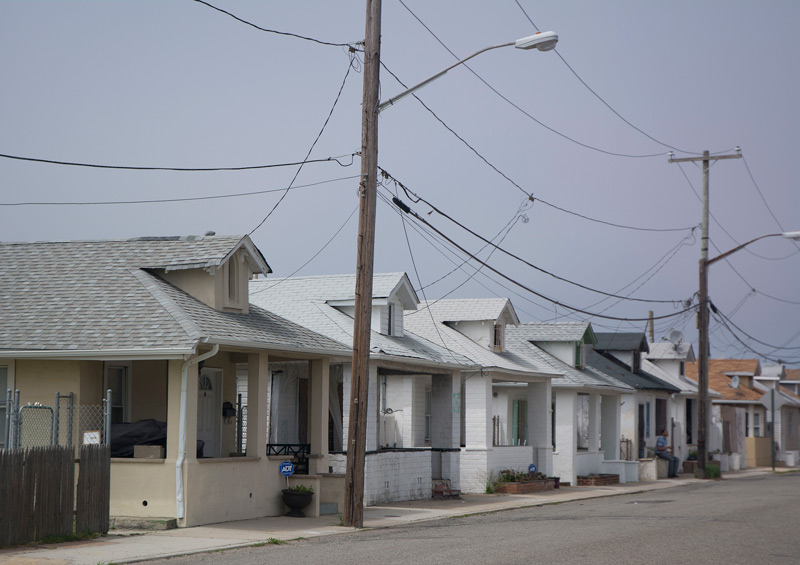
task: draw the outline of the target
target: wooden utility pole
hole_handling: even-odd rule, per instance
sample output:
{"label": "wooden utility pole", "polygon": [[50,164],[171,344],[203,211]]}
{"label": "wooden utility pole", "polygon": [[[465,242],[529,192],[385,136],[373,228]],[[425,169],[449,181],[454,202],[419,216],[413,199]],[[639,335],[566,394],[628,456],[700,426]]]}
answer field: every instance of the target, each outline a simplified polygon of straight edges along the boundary
{"label": "wooden utility pole", "polygon": [[710,408],[708,390],[709,330],[708,299],[708,268],[709,216],[709,169],[711,160],[742,158],[737,147],[737,154],[731,155],[710,156],[709,151],[704,151],[702,157],[684,158],[670,158],[668,162],[672,163],[702,161],[703,165],[702,224],[701,255],[699,262],[698,327],[698,432],[697,436],[698,456],[698,478],[706,478],[706,465],[708,456],[707,437],[707,431],[709,424]]}
{"label": "wooden utility pole", "polygon": [[381,15],[381,0],[366,0],[366,26],[364,52],[364,72],[362,114],[361,173],[359,189],[360,206],[356,273],[351,392],[347,446],[345,501],[343,520],[345,526],[363,527],[363,502],[366,443],[370,341],[377,186],[378,124]]}
{"label": "wooden utility pole", "polygon": [[650,309],[648,316],[649,320],[648,324],[649,328],[649,332],[650,342],[653,343],[655,342],[654,335],[654,312]]}

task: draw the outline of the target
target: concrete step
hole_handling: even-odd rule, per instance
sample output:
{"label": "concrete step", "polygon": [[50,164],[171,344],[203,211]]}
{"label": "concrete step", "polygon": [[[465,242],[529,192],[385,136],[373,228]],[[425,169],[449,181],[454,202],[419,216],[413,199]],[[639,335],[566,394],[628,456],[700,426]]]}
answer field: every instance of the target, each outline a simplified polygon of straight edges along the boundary
{"label": "concrete step", "polygon": [[143,530],[152,531],[177,529],[177,519],[173,518],[147,518],[135,517],[115,516],[110,518],[110,530]]}

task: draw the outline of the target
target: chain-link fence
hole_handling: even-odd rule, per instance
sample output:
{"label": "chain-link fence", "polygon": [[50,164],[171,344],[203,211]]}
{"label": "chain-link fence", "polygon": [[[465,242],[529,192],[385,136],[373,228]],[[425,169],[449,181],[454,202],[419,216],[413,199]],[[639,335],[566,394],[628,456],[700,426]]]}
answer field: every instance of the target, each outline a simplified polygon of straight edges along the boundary
{"label": "chain-link fence", "polygon": [[20,403],[19,392],[13,394],[9,391],[6,402],[6,428],[4,432],[4,445],[10,448],[26,448],[56,446],[75,446],[76,454],[83,444],[107,444],[109,439],[107,430],[109,426],[106,408],[109,404],[106,399],[101,405],[82,405],[74,406],[74,395],[71,393],[64,395],[57,393],[52,407],[38,403],[29,403],[24,405]]}

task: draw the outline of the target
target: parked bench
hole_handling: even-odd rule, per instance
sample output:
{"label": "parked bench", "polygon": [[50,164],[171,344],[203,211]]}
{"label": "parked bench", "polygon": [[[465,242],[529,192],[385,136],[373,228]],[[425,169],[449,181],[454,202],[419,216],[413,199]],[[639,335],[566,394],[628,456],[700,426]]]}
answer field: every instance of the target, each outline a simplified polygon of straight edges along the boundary
{"label": "parked bench", "polygon": [[666,479],[668,476],[669,466],[669,462],[665,459],[657,457],[638,459],[639,467],[639,481],[654,481],[660,479]]}

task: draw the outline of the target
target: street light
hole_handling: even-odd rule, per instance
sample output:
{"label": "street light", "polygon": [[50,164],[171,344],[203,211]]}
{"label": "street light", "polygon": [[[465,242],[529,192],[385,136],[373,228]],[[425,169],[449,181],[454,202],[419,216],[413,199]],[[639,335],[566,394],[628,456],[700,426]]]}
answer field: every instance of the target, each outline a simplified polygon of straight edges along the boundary
{"label": "street light", "polygon": [[378,105],[378,112],[382,111],[408,95],[423,87],[439,78],[457,66],[462,64],[478,55],[490,50],[505,47],[513,46],[516,48],[524,50],[536,49],[540,51],[548,51],[554,49],[558,41],[558,35],[552,31],[538,33],[515,41],[491,46],[482,49],[460,60],[436,74],[407,89],[399,94]]}
{"label": "street light", "polygon": [[699,352],[698,369],[698,393],[699,398],[698,417],[698,477],[705,478],[708,453],[706,437],[709,407],[708,382],[709,342],[708,337],[709,327],[708,304],[708,267],[714,263],[742,249],[753,242],[770,237],[782,237],[794,240],[800,240],[800,231],[787,232],[762,235],[744,243],[712,259],[701,258],[699,262],[699,280],[698,343]]}
{"label": "street light", "polygon": [[379,99],[381,0],[367,0],[364,51],[364,81],[362,107],[361,179],[359,189],[359,219],[355,291],[352,370],[351,375],[351,396],[349,417],[343,525],[363,527],[363,500],[367,421],[368,363],[369,364],[376,204],[377,196],[378,116],[380,111],[416,90],[445,74],[451,69],[486,51],[502,47],[513,46],[518,49],[547,51],[554,48],[559,37],[553,32],[540,33],[508,43],[487,47],[459,61],[437,74],[381,104]]}

